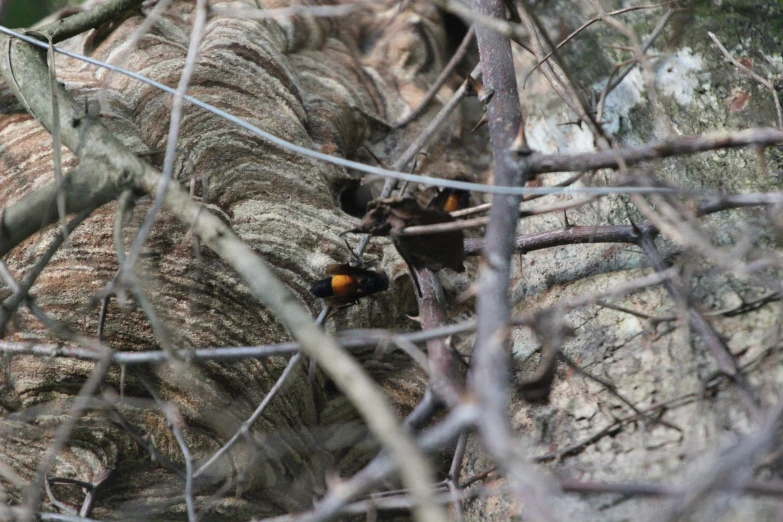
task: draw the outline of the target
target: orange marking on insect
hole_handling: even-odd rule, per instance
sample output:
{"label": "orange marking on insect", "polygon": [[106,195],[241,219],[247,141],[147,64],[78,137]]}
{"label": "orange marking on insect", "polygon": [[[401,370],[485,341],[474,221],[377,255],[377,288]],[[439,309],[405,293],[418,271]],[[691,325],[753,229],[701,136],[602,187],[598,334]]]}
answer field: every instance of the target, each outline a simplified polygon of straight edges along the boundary
{"label": "orange marking on insect", "polygon": [[443,206],[443,210],[448,212],[452,212],[460,210],[460,198],[458,194],[452,192],[449,196]]}
{"label": "orange marking on insect", "polygon": [[332,289],[335,296],[349,296],[355,294],[358,288],[358,282],[355,277],[348,275],[334,275],[331,281]]}

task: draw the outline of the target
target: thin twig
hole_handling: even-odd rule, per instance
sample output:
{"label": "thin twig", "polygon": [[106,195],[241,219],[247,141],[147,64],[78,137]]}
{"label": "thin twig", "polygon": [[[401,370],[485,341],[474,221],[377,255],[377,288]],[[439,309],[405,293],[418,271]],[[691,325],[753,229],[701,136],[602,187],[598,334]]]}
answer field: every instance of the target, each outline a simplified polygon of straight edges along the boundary
{"label": "thin twig", "polygon": [[[687,298],[680,288],[673,281],[669,280],[663,284],[674,301],[688,311],[688,317],[691,327],[696,331],[712,354],[721,372],[733,382],[740,391],[749,412],[753,417],[758,418],[760,411],[753,391],[750,385],[739,370],[736,359],[713,326],[702,313],[689,303]],[[643,234],[640,245],[654,267],[659,273],[667,268],[653,240],[648,234]]]}
{"label": "thin twig", "polygon": [[[435,233],[441,233],[459,230],[463,230],[485,226],[490,222],[490,217],[484,217],[467,220],[461,220],[433,225],[413,226],[404,228],[400,233],[401,236],[406,236],[427,235]],[[519,218],[527,217],[555,212],[559,212],[583,206],[595,200],[597,197],[590,196],[579,200],[568,201],[548,206],[535,209],[523,209],[519,210]]]}
{"label": "thin twig", "polygon": [[475,36],[475,29],[472,25],[465,35],[461,43],[448,63],[441,73],[427,92],[419,105],[406,116],[397,122],[393,124],[394,128],[398,129],[406,126],[415,120],[423,112],[452,73],[466,55]]}
{"label": "thin twig", "polygon": [[[457,358],[448,341],[441,337],[437,337],[427,341],[427,350],[429,377],[428,387],[433,391],[437,398],[452,408],[459,405],[462,393],[462,379],[464,375],[460,373],[460,367]],[[418,279],[422,294],[417,296],[420,323],[423,331],[438,328],[449,322],[446,306],[445,298],[439,277],[433,272],[427,269],[414,269],[417,273],[411,275]]]}
{"label": "thin twig", "polygon": [[628,399],[618,391],[615,385],[596,376],[584,369],[560,351],[559,358],[564,361],[566,365],[582,376],[599,384],[608,392],[626,405],[639,417],[647,420],[655,424],[659,424],[674,430],[682,434],[683,430],[677,426],[661,419],[650,416],[640,410]]}
{"label": "thin twig", "polygon": [[79,393],[69,409],[68,416],[58,429],[54,438],[40,462],[35,481],[27,492],[26,505],[29,512],[36,512],[40,509],[42,487],[46,476],[54,465],[58,455],[67,442],[70,435],[82,413],[87,407],[92,397],[102,382],[111,364],[111,350],[98,342],[70,332],[50,318],[34,303],[28,301],[28,307],[35,316],[49,328],[61,335],[66,335],[70,340],[78,342],[103,355],[102,356],[92,373],[82,386]]}
{"label": "thin twig", "polygon": [[193,494],[193,484],[194,480],[193,471],[193,460],[192,455],[182,433],[181,426],[183,420],[176,406],[163,400],[159,395],[153,385],[145,375],[141,371],[136,371],[136,376],[152,397],[160,410],[164,414],[169,426],[173,433],[183,455],[185,462],[185,487],[184,496],[187,508],[188,518],[188,522],[197,522]]}
{"label": "thin twig", "polygon": [[146,240],[157,217],[164,204],[166,195],[173,176],[174,163],[176,158],[178,140],[184,112],[184,97],[196,67],[199,50],[204,34],[207,17],[208,7],[207,0],[197,0],[196,8],[185,65],[182,72],[172,104],[170,122],[165,157],[161,177],[157,187],[152,206],[140,227],[121,269],[120,282],[125,283],[125,275],[132,272]]}
{"label": "thin twig", "polygon": [[[490,203],[485,203],[457,211],[451,212],[452,217],[463,217],[487,211],[491,208],[492,204]],[[556,187],[566,187],[571,185],[580,179],[585,175],[586,171],[581,171],[574,174],[565,180],[554,185]],[[532,193],[531,195],[523,196],[522,200],[522,204],[546,196],[542,194],[537,195]],[[520,208],[520,212],[524,209]]]}
{"label": "thin twig", "polygon": [[541,154],[533,154],[528,160],[532,172],[539,173],[593,170],[605,168],[618,168],[620,160],[629,166],[642,162],[674,156],[688,155],[713,150],[755,146],[769,146],[783,143],[783,131],[772,128],[752,128],[733,132],[718,131],[695,136],[681,136],[653,141],[640,145],[590,153],[545,155]]}
{"label": "thin twig", "polygon": [[193,479],[197,478],[207,471],[210,467],[229,451],[240,438],[250,435],[250,429],[260,417],[271,402],[284,386],[292,372],[297,366],[303,357],[300,351],[292,357],[278,379],[252,414],[240,427],[232,437],[202,465],[193,473]]}
{"label": "thin twig", "polygon": [[758,82],[765,87],[771,92],[774,101],[778,119],[778,128],[783,129],[783,113],[777,91],[773,82],[760,76],[739,61],[726,49],[712,32],[707,32],[708,35],[728,60],[740,71]]}
{"label": "thin twig", "polygon": [[[544,25],[527,0],[517,0],[522,9],[521,19],[530,35],[531,46],[538,61],[543,64],[541,70],[554,90],[563,101],[577,116],[579,121],[584,121],[596,139],[600,149],[608,149],[608,137],[603,128],[596,120],[589,105],[579,89],[578,84],[570,70],[561,58]],[[552,55],[548,60],[544,60],[544,48],[539,40],[543,40],[547,50],[552,49]],[[605,21],[613,21],[608,16]]]}
{"label": "thin twig", "polygon": [[113,397],[109,398],[103,397],[108,405],[108,410],[113,416],[126,433],[128,433],[135,442],[148,453],[152,461],[157,462],[167,470],[184,479],[186,475],[185,470],[171,460],[155,446],[154,440],[150,437],[147,437],[119,410]]}
{"label": "thin twig", "polygon": [[187,510],[189,522],[198,522],[196,514],[193,496],[193,485],[194,481],[193,466],[193,457],[184,438],[180,424],[183,421],[179,417],[179,413],[174,406],[170,404],[166,404],[163,409],[166,417],[185,460],[185,489],[184,494]]}
{"label": "thin twig", "polygon": [[[385,455],[381,454],[358,472],[348,479],[341,482],[338,487],[331,488],[323,498],[317,502],[310,512],[265,519],[260,522],[289,522],[295,520],[299,522],[326,522],[334,519],[341,515],[347,504],[393,473],[395,469],[395,463]],[[451,412],[438,424],[422,433],[417,440],[418,446],[428,452],[434,451],[441,448],[455,438],[468,426],[476,422],[478,418],[478,411],[474,404],[464,403]]]}
{"label": "thin twig", "polygon": [[460,470],[467,446],[468,434],[464,432],[460,435],[457,443],[450,468],[447,482],[452,498],[452,505],[453,505],[457,522],[462,522],[464,515],[462,505],[462,501],[460,493],[462,491],[459,485]]}
{"label": "thin twig", "polygon": [[[586,495],[594,495],[615,494],[642,497],[646,496],[655,497],[671,497],[679,495],[684,485],[672,484],[626,482],[587,482],[571,479],[564,479],[559,482],[563,492]],[[783,497],[783,483],[778,480],[768,481],[761,481],[750,479],[737,484],[720,482],[715,485],[717,489],[731,492],[762,496]]]}
{"label": "thin twig", "polygon": [[[58,98],[54,93],[51,97],[52,108],[52,112],[55,116],[52,121],[52,139],[53,163],[55,178],[58,188],[56,200],[56,204],[60,222],[61,233],[67,242],[67,219],[65,195],[63,188],[64,184],[64,179],[62,169],[62,147],[60,131],[60,126],[58,102]],[[48,41],[47,58],[49,65],[49,78],[51,93],[55,92],[55,85],[57,81],[54,48],[54,43],[50,37]]]}
{"label": "thin twig", "polygon": [[[602,121],[605,101],[609,94],[619,85],[638,63],[638,61],[632,59],[614,68],[609,78],[608,77],[606,87],[602,90],[596,113],[596,118],[599,122]],[[642,51],[646,53],[663,31],[677,9],[669,9],[662,17],[642,47]],[[625,68],[618,75],[617,73],[624,64]]]}
{"label": "thin twig", "polygon": [[762,415],[758,429],[743,436],[736,445],[712,462],[710,466],[696,477],[692,477],[688,484],[677,493],[673,502],[662,518],[669,521],[682,520],[687,517],[688,513],[712,491],[726,486],[739,488],[744,481],[750,480],[757,464],[769,451],[776,447],[779,440],[781,421],[783,417],[783,401],[778,397],[778,402]]}
{"label": "thin twig", "polygon": [[43,34],[50,38],[56,44],[95,28],[107,22],[117,20],[122,13],[141,5],[144,0],[108,0],[89,9],[37,28],[35,32]]}
{"label": "thin twig", "polygon": [[[119,54],[113,57],[113,62],[115,66],[124,65],[133,51],[138,48],[138,45],[142,38],[148,34],[153,26],[157,24],[163,14],[169,7],[173,0],[159,0],[153,8],[146,15],[140,26],[126,42]],[[108,97],[109,91],[109,87],[117,71],[110,69],[104,78],[96,96],[100,107],[101,113],[110,113],[109,101]]]}
{"label": "thin twig", "polygon": [[47,497],[50,503],[60,510],[70,515],[77,515],[78,511],[74,508],[58,500],[55,496],[51,488],[50,478],[46,477],[44,481],[44,486]]}
{"label": "thin twig", "polygon": [[[577,226],[569,228],[522,235],[515,237],[515,252],[524,253],[559,246],[575,244],[614,243],[622,243],[637,244],[640,237],[638,228],[631,226],[611,225],[607,226]],[[465,242],[465,256],[471,256],[480,255],[484,248],[485,241],[480,238],[467,238]]]}
{"label": "thin twig", "polygon": [[27,300],[29,296],[29,292],[39,276],[49,263],[54,255],[63,244],[67,235],[71,233],[92,213],[93,209],[90,208],[79,213],[66,225],[65,230],[68,234],[58,234],[55,236],[47,249],[31,270],[29,271],[16,292],[2,304],[2,318],[0,318],[0,337],[3,337],[8,323],[13,317],[20,305]]}
{"label": "thin twig", "polygon": [[[613,433],[617,433],[621,428],[627,424],[642,418],[639,414],[633,414],[616,420],[604,428],[580,441],[559,450],[535,457],[532,460],[539,463],[562,459],[563,457],[576,455],[590,445]],[[699,396],[696,394],[689,394],[665,402],[654,404],[646,408],[640,410],[642,414],[649,415],[655,412],[663,412],[674,407],[671,405],[683,406],[698,400]],[[463,483],[461,487],[465,487],[468,483]]]}
{"label": "thin twig", "polygon": [[557,51],[592,24],[602,20],[606,16],[614,16],[638,10],[659,8],[668,5],[668,1],[667,3],[647,5],[629,7],[605,13],[601,13],[599,16],[593,17],[571,33],[565,38],[551,51],[528,72],[522,82],[523,88],[530,76]]}
{"label": "thin twig", "polygon": [[346,16],[354,13],[358,10],[373,4],[374,0],[356,0],[358,1],[337,5],[295,5],[287,7],[264,9],[234,9],[217,6],[211,7],[211,11],[214,15],[247,20],[245,19],[260,21],[274,19],[290,18],[295,16],[324,17],[336,18]]}

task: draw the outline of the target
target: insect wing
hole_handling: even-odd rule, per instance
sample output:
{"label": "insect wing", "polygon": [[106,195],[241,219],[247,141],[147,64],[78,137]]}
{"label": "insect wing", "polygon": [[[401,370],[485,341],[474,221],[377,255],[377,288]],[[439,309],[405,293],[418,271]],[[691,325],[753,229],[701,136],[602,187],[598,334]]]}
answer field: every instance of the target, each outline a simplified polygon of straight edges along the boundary
{"label": "insect wing", "polygon": [[355,275],[354,268],[349,265],[345,264],[328,264],[325,271],[327,275],[331,276],[338,275]]}
{"label": "insect wing", "polygon": [[358,293],[362,297],[387,290],[389,285],[388,278],[385,273],[363,270],[361,270],[362,274],[356,276],[359,284]]}

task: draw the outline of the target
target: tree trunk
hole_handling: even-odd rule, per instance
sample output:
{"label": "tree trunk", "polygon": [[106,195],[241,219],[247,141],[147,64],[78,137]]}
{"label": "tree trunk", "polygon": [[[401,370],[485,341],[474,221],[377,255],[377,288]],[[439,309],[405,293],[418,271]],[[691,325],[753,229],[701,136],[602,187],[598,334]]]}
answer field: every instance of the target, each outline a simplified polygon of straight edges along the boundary
{"label": "tree trunk", "polygon": [[[345,18],[296,16],[262,22],[216,16],[209,19],[188,93],[294,143],[334,154],[371,160],[361,145],[377,133],[378,121],[394,121],[417,102],[441,67],[446,40],[436,11],[427,5],[398,14],[394,2],[364,8]],[[285,357],[273,357],[228,363],[179,364],[163,367],[111,368],[105,379],[100,397],[79,423],[49,475],[88,481],[112,469],[93,516],[180,517],[184,511],[181,477],[161,467],[129,433],[128,424],[181,468],[182,454],[173,434],[138,376],[150,378],[160,399],[177,406],[190,452],[204,459],[226,442],[259,404],[285,367]],[[319,305],[307,289],[323,276],[327,263],[346,263],[351,258],[341,234],[356,223],[336,206],[339,192],[354,176],[343,169],[303,158],[268,143],[217,116],[186,107],[173,175],[271,264],[301,302],[317,314]],[[350,405],[321,377],[311,384],[306,366],[297,367],[282,396],[273,401],[252,430],[252,436],[213,466],[197,497],[209,519],[240,519],[304,510],[325,487],[325,473],[350,473],[371,456],[375,447]],[[254,299],[240,277],[206,247],[198,248],[186,228],[164,212],[155,223],[136,272],[174,347],[244,346],[287,341],[290,334]],[[3,360],[0,455],[26,482],[32,480],[53,435],[94,364],[86,361],[19,356]],[[94,336],[98,325],[100,292],[110,284],[119,266],[112,240],[117,204],[100,207],[73,233],[31,290],[38,307],[79,334]],[[171,96],[138,81],[71,59],[57,58],[57,75],[92,119],[98,117],[132,150],[160,168],[166,146]],[[129,14],[119,26],[101,29],[68,42],[67,47],[131,69],[164,84],[176,86],[183,67],[192,25],[193,2],[177,2],[132,48],[129,44],[144,20],[139,12]],[[52,178],[51,137],[3,87],[1,200],[6,206]],[[332,326],[411,328],[405,313],[415,313],[404,265],[386,240],[372,242],[368,256],[392,274],[392,290],[335,314]],[[120,352],[160,349],[159,341],[131,293],[109,302],[103,336],[105,344]],[[407,413],[423,392],[421,373],[400,356],[367,366],[389,390],[400,414]],[[50,228],[24,242],[5,259],[14,277],[22,279],[58,232]],[[28,312],[20,311],[6,335],[11,340],[36,342],[53,339],[46,327]],[[151,204],[142,198],[122,232],[127,250]],[[79,488],[58,486],[53,490],[60,501],[79,506],[84,493]],[[234,480],[226,498],[210,499],[216,487]],[[76,166],[76,157],[64,150],[63,170]],[[22,501],[22,488],[9,488],[9,502]],[[383,157],[406,144],[389,141]],[[232,3],[231,8],[254,8],[254,2]]]}

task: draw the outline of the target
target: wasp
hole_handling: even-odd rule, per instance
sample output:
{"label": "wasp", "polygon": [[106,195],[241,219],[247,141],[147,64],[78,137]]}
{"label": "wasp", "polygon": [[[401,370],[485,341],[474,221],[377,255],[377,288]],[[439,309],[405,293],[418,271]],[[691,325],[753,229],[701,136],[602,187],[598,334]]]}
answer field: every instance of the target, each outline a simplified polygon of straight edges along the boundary
{"label": "wasp", "polygon": [[467,208],[470,204],[470,195],[469,191],[458,189],[447,188],[442,190],[432,199],[428,205],[430,209],[435,208],[443,210],[447,212],[453,212]]}
{"label": "wasp", "polygon": [[345,264],[329,264],[326,269],[326,274],[330,276],[315,283],[310,290],[311,294],[324,300],[327,305],[338,307],[353,304],[359,299],[388,289],[389,281],[386,273],[367,270]]}

